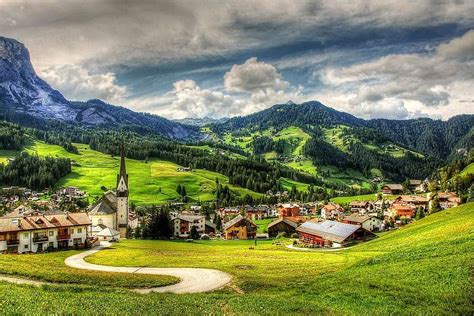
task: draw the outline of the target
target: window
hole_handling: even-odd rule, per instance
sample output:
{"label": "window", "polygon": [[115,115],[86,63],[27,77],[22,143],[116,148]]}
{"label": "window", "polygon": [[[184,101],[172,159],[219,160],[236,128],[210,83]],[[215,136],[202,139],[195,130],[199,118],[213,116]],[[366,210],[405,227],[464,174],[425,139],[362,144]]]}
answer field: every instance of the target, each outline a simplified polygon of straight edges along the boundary
{"label": "window", "polygon": [[24,233],[23,236],[25,238],[29,238],[29,233]]}
{"label": "window", "polygon": [[28,245],[24,245],[24,249],[28,249]]}
{"label": "window", "polygon": [[82,228],[78,228],[77,233],[80,234],[82,233]]}
{"label": "window", "polygon": [[54,231],[49,231],[49,236],[54,236]]}
{"label": "window", "polygon": [[71,234],[74,234],[74,229],[71,229]]}

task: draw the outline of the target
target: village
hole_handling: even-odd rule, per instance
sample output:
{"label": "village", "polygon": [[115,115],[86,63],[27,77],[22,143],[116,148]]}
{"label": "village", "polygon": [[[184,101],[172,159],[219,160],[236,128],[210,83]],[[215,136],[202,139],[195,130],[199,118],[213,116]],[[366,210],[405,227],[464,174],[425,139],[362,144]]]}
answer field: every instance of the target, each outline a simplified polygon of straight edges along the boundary
{"label": "village", "polygon": [[[296,201],[267,205],[247,205],[232,207],[223,207],[204,212],[201,205],[175,205],[166,217],[171,230],[170,238],[191,241],[195,239],[213,239],[236,240],[280,238],[290,238],[296,248],[336,248],[345,247],[374,238],[378,232],[395,229],[440,210],[458,206],[461,202],[460,198],[453,192],[426,193],[428,181],[410,180],[409,187],[411,194],[403,194],[407,190],[400,184],[385,184],[372,200],[354,200],[344,206],[333,202],[319,202],[301,203]],[[129,201],[128,175],[126,170],[124,151],[122,147],[120,168],[117,178],[116,189],[105,192],[101,198],[86,209],[81,209],[81,203],[75,203],[76,207],[69,210],[57,211],[63,206],[72,201],[81,201],[87,194],[75,187],[68,187],[57,190],[48,200],[42,199],[44,193],[39,193],[23,188],[11,187],[2,189],[2,203],[21,204],[13,210],[0,217],[0,253],[32,253],[65,249],[89,248],[98,245],[103,241],[116,242],[124,238],[137,238],[140,230],[152,220],[145,214],[140,215],[130,208]]]}

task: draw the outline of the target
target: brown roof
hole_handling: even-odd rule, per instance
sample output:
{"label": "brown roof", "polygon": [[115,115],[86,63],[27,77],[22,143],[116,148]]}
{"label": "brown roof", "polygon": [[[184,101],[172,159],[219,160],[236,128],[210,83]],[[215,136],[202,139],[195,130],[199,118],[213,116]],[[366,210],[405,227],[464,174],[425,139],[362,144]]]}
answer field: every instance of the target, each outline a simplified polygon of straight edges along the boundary
{"label": "brown roof", "polygon": [[384,185],[384,187],[388,187],[391,190],[403,190],[403,186],[400,184],[388,184]]}
{"label": "brown roof", "polygon": [[86,213],[62,213],[64,214],[45,215],[41,214],[29,215],[22,217],[13,218],[11,217],[4,217],[0,218],[0,232],[12,232],[32,230],[38,230],[62,227],[83,226],[91,224],[90,220]]}
{"label": "brown roof", "polygon": [[351,207],[363,207],[367,206],[368,202],[366,201],[352,201],[350,204]]}
{"label": "brown roof", "polygon": [[231,227],[235,225],[241,221],[243,220],[247,220],[252,226],[256,226],[256,224],[249,220],[245,218],[241,215],[239,215],[237,216],[225,224],[224,230],[225,228],[226,230]]}
{"label": "brown roof", "polygon": [[361,224],[370,219],[370,218],[368,215],[352,214],[351,215],[343,217],[343,221],[347,221],[356,223],[360,223]]}
{"label": "brown roof", "polygon": [[403,201],[407,203],[424,203],[428,202],[428,199],[426,197],[413,195],[402,195],[397,198],[397,199],[401,199]]}
{"label": "brown roof", "polygon": [[296,228],[298,225],[298,223],[291,220],[292,219],[286,218],[281,218],[279,219],[274,221],[269,224],[267,228],[270,228],[278,224],[283,222],[284,223],[294,228]]}

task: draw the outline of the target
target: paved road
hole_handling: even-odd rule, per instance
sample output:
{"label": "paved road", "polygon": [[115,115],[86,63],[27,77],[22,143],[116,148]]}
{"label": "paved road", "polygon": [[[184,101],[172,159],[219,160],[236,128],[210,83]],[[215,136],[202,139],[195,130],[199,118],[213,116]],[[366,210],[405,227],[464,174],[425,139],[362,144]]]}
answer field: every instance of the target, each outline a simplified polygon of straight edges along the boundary
{"label": "paved road", "polygon": [[221,271],[211,269],[189,268],[151,268],[129,267],[117,267],[92,264],[84,261],[84,258],[101,250],[111,245],[108,243],[104,243],[97,248],[83,252],[79,254],[66,258],[65,264],[74,268],[99,271],[107,272],[128,273],[153,274],[160,275],[169,275],[177,277],[181,279],[179,283],[172,285],[154,288],[140,289],[133,290],[144,294],[152,292],[162,292],[180,293],[193,293],[206,292],[218,289],[228,284],[231,280],[231,275]]}

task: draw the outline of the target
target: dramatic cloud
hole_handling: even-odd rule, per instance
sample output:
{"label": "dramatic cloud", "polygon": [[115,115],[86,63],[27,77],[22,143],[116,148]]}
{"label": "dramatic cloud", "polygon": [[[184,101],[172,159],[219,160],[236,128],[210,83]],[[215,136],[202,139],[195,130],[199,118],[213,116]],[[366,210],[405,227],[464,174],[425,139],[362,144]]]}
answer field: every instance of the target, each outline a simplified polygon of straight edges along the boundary
{"label": "dramatic cloud", "polygon": [[463,36],[441,45],[433,53],[389,55],[369,62],[342,68],[332,68],[324,70],[320,79],[327,85],[339,89],[343,88],[350,93],[356,93],[348,102],[355,107],[359,105],[366,107],[372,105],[374,111],[379,110],[379,105],[388,100],[397,100],[401,102],[416,102],[425,107],[441,107],[448,106],[456,100],[465,98],[473,95],[472,89],[461,88],[468,82],[471,87],[474,82],[474,31],[470,31]]}
{"label": "dramatic cloud", "polygon": [[124,87],[117,85],[114,73],[96,74],[90,74],[87,70],[77,66],[69,65],[62,65],[60,66],[51,66],[40,70],[39,75],[56,89],[60,90],[65,97],[71,100],[87,100],[97,98],[113,103],[123,101],[128,89]]}
{"label": "dramatic cloud", "polygon": [[277,70],[273,65],[257,61],[257,57],[252,57],[240,65],[233,65],[230,71],[225,74],[224,79],[224,85],[227,90],[241,92],[255,92],[261,90],[273,89],[274,90],[282,90],[286,88],[288,84],[277,71]]}

